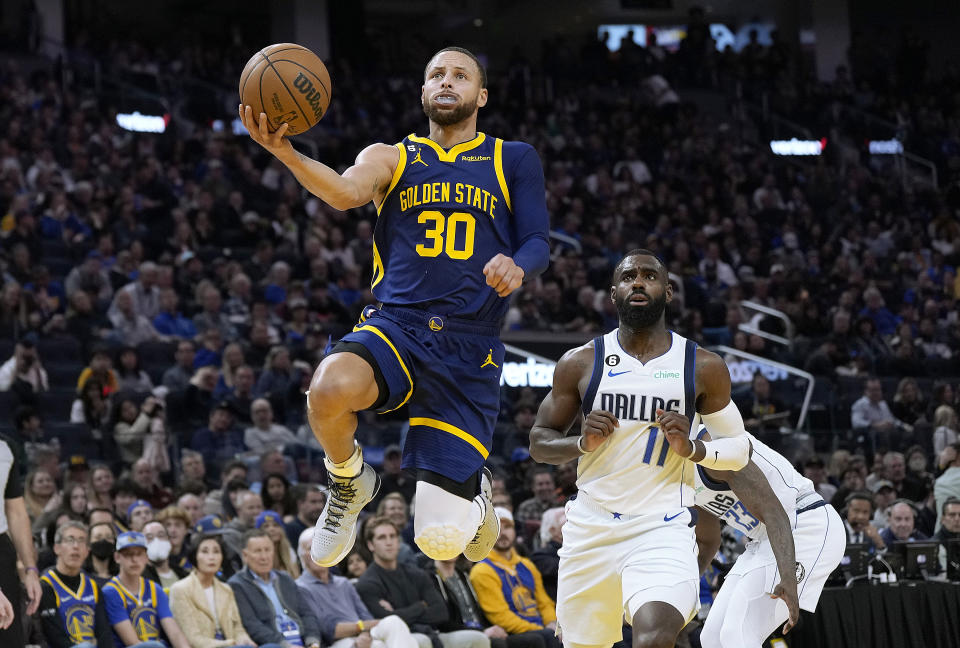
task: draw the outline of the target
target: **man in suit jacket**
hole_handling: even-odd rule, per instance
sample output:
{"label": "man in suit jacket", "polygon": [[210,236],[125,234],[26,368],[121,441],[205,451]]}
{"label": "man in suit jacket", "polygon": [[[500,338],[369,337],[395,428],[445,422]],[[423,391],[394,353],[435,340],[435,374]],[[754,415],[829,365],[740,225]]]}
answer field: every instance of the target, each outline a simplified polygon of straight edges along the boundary
{"label": "man in suit jacket", "polygon": [[871,546],[871,553],[884,550],[886,546],[879,531],[871,522],[873,514],[873,502],[872,495],[866,491],[856,491],[847,496],[843,511],[845,518],[844,522],[847,538],[847,544],[867,544]]}
{"label": "man in suit jacket", "polygon": [[960,498],[960,443],[954,443],[944,448],[938,459],[939,466],[945,470],[935,482],[934,487],[935,502],[938,515],[935,531],[940,529],[942,524],[943,506],[946,500],[951,497]]}
{"label": "man in suit jacket", "polygon": [[287,643],[312,648],[321,648],[321,635],[317,618],[304,601],[294,580],[285,572],[274,570],[274,546],[266,532],[257,528],[244,533],[242,545],[243,569],[228,581],[234,592],[241,618],[250,637],[259,645],[269,643]]}

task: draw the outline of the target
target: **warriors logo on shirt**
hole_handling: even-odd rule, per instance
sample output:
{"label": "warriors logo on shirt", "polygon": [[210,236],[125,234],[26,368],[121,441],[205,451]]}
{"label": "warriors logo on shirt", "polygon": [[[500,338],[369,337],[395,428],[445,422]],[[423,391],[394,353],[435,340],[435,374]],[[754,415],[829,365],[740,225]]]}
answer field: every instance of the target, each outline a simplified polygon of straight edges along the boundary
{"label": "warriors logo on shirt", "polygon": [[82,604],[74,604],[67,613],[66,618],[66,625],[67,631],[73,641],[79,643],[95,641],[94,624],[94,616],[95,614],[93,606]]}
{"label": "warriors logo on shirt", "polygon": [[130,614],[130,618],[134,629],[141,641],[147,641],[159,639],[158,622],[155,608],[139,605]]}

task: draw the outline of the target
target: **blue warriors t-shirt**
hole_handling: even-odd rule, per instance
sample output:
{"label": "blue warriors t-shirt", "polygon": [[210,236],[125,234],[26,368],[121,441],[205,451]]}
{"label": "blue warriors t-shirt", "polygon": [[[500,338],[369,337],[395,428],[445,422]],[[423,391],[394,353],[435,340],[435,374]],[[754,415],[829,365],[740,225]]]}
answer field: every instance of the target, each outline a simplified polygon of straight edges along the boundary
{"label": "blue warriors t-shirt", "polygon": [[[112,626],[125,620],[130,621],[136,634],[140,641],[161,641],[162,630],[160,623],[162,619],[172,617],[167,596],[156,582],[141,577],[137,591],[131,591],[125,588],[117,576],[103,586],[103,594],[108,621]],[[125,645],[114,630],[113,635],[116,648],[124,648]]]}
{"label": "blue warriors t-shirt", "polygon": [[401,155],[385,199],[379,207],[374,236],[373,294],[384,304],[416,307],[441,315],[499,323],[510,304],[486,284],[483,268],[498,252],[510,257],[527,240],[540,237],[546,243],[548,220],[544,202],[542,166],[534,148],[522,142],[508,142],[479,133],[474,139],[458,144],[447,151],[428,138],[410,135],[396,145]]}
{"label": "blue warriors t-shirt", "polygon": [[95,612],[100,594],[95,582],[81,571],[78,589],[73,590],[64,583],[52,568],[45,571],[40,579],[53,589],[60,620],[74,645],[87,642],[96,643],[95,619]]}

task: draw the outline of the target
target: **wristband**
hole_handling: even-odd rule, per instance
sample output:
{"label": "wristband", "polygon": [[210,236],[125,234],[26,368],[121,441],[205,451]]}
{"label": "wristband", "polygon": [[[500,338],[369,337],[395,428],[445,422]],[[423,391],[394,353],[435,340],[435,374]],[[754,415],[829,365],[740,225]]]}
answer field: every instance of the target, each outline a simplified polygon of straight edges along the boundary
{"label": "wristband", "polygon": [[580,435],[577,442],[577,446],[581,454],[586,454],[593,451],[589,451],[584,448],[583,443],[585,439],[584,435]]}
{"label": "wristband", "polygon": [[25,572],[29,572],[31,571],[39,575],[39,571],[37,567],[35,566],[27,566],[29,567],[25,567]]}
{"label": "wristband", "polygon": [[356,625],[357,625],[358,630],[361,634],[365,629],[365,625],[363,621],[364,620],[358,620]]}
{"label": "wristband", "polygon": [[692,440],[690,441],[691,445],[691,452],[684,458],[687,459],[692,459],[692,457],[696,454],[697,448],[696,444],[696,440]]}

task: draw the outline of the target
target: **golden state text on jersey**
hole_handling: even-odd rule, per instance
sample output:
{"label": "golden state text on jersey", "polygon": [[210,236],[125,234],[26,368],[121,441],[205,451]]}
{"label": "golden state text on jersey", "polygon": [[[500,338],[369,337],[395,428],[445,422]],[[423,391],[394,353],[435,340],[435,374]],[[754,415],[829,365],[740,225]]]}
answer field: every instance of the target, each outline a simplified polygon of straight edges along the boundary
{"label": "golden state text on jersey", "polygon": [[385,304],[417,306],[438,314],[490,321],[498,321],[506,311],[508,300],[500,298],[485,282],[483,267],[499,252],[509,257],[520,245],[509,187],[525,180],[524,164],[541,164],[533,148],[522,142],[507,142],[478,133],[476,137],[446,150],[431,139],[410,135],[396,145],[400,152],[399,161],[386,196],[378,209],[379,215],[374,234],[374,269],[371,287],[378,300]]}

